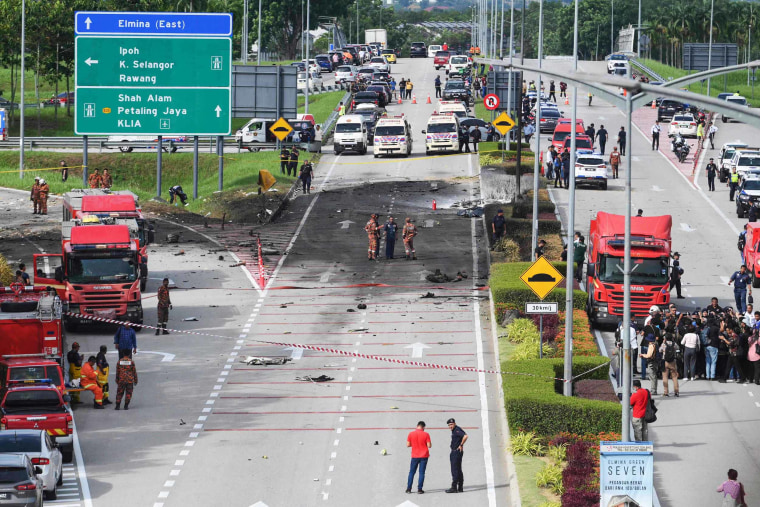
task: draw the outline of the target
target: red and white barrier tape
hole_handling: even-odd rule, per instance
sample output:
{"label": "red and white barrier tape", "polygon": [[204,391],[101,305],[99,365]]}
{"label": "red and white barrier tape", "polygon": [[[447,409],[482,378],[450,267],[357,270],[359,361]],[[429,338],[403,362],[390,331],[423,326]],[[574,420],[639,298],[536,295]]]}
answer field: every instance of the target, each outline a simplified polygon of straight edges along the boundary
{"label": "red and white barrier tape", "polygon": [[[347,357],[357,358],[432,369],[503,375],[514,375],[534,377],[566,383],[571,382],[587,374],[610,363],[605,363],[576,376],[569,380],[562,378],[539,375],[521,372],[510,372],[498,370],[480,369],[474,367],[447,365],[386,357],[347,351],[313,345],[283,342],[269,341],[252,338],[247,339],[253,342],[277,346],[298,348],[306,350],[330,353]],[[64,312],[67,316],[100,322],[115,324],[124,324],[123,321],[85,315],[69,312]],[[229,338],[228,336],[184,330],[166,329],[174,333],[178,333],[219,338]],[[157,330],[162,328],[141,324],[130,323],[130,326]]]}
{"label": "red and white barrier tape", "polygon": [[263,258],[260,236],[257,236],[257,243],[258,265],[260,282],[260,286],[262,290],[266,288],[266,276]]}

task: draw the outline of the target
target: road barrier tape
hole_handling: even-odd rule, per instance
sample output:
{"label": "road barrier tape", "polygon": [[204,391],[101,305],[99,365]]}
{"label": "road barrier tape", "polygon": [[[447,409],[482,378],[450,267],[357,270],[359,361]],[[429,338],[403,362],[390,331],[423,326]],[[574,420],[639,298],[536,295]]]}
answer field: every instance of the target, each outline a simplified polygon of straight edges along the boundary
{"label": "road barrier tape", "polygon": [[[540,375],[522,372],[514,372],[486,369],[464,366],[447,365],[386,357],[347,351],[313,345],[262,340],[253,338],[246,338],[250,341],[258,343],[283,347],[289,347],[313,351],[330,353],[346,357],[357,358],[423,368],[465,372],[494,374],[502,376],[507,375],[525,376],[568,383],[611,363],[609,361],[572,378],[568,380],[563,378]],[[229,336],[183,330],[160,328],[144,324],[130,323],[130,327],[137,327],[200,336],[229,339]],[[121,325],[123,321],[92,316],[69,312],[64,312],[66,316],[99,322]]]}
{"label": "road barrier tape", "polygon": [[[60,166],[59,167],[41,168],[31,168],[23,169],[24,174],[25,173],[39,172],[46,171],[58,171],[62,169]],[[0,171],[0,174],[5,173],[14,173],[18,174],[19,170],[17,168],[16,170]],[[79,165],[75,166],[66,166],[69,170],[81,168],[85,166]]]}
{"label": "road barrier tape", "polygon": [[257,243],[258,265],[260,284],[261,289],[266,287],[266,274],[265,270],[261,243],[260,236],[257,236]]}

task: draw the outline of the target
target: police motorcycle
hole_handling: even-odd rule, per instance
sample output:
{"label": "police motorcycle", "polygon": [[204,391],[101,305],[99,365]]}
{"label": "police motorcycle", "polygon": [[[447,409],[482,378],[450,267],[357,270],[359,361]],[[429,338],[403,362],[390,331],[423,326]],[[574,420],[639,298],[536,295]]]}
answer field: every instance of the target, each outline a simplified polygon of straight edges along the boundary
{"label": "police motorcycle", "polygon": [[690,151],[690,146],[683,137],[679,134],[670,134],[669,136],[671,139],[671,148],[672,152],[676,155],[677,159],[682,163],[686,160]]}

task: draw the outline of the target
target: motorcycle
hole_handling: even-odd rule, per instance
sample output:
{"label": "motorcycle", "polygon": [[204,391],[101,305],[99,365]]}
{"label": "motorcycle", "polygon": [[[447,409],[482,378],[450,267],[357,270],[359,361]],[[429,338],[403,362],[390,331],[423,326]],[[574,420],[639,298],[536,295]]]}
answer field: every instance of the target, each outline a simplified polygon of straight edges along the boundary
{"label": "motorcycle", "polygon": [[680,134],[670,135],[671,139],[671,148],[672,152],[676,155],[677,159],[682,163],[686,160],[690,151],[690,146]]}

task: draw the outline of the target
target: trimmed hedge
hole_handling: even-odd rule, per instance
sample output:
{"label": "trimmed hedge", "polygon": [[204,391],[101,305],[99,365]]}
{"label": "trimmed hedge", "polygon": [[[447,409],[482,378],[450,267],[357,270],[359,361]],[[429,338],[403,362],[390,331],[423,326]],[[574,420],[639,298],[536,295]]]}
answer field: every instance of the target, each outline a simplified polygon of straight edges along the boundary
{"label": "trimmed hedge", "polygon": [[[489,283],[494,297],[494,302],[497,306],[501,305],[522,310],[525,302],[537,300],[536,296],[522,281],[520,277],[532,263],[528,262],[513,262],[492,264]],[[556,288],[546,296],[544,302],[558,302],[563,308],[566,296],[566,288]],[[587,292],[575,289],[573,297],[573,307],[577,309],[585,309],[587,300]],[[566,277],[566,262],[553,262],[552,265]]]}
{"label": "trimmed hedge", "polygon": [[[532,431],[542,436],[551,437],[561,432],[581,434],[612,432],[619,431],[621,420],[621,407],[619,403],[591,400],[573,397],[566,397],[561,394],[563,382],[556,380],[550,380],[542,377],[552,377],[559,378],[563,376],[564,363],[562,358],[503,362],[506,371],[517,373],[527,373],[538,376],[503,374],[503,387],[505,395],[505,405],[510,426],[514,431]],[[607,357],[578,357],[573,360],[573,375],[577,376],[607,362]],[[602,367],[583,377],[585,379],[607,379],[608,369]]]}
{"label": "trimmed hedge", "polygon": [[8,286],[15,281],[15,272],[7,262],[4,256],[0,254],[0,287],[4,287]]}
{"label": "trimmed hedge", "polygon": [[[523,218],[507,218],[506,223],[507,235],[512,237],[519,236],[524,236],[528,237],[532,236],[532,220]],[[538,230],[539,236],[544,235],[561,234],[561,223],[556,220],[540,220],[538,222]],[[513,209],[513,216],[514,214],[514,208]]]}
{"label": "trimmed hedge", "polygon": [[[512,218],[528,218],[533,216],[533,204],[532,199],[526,199],[528,198],[516,201],[513,207]],[[555,213],[555,205],[550,201],[545,201],[539,200],[538,205],[538,213]],[[540,230],[540,223],[539,225],[539,232]]]}

